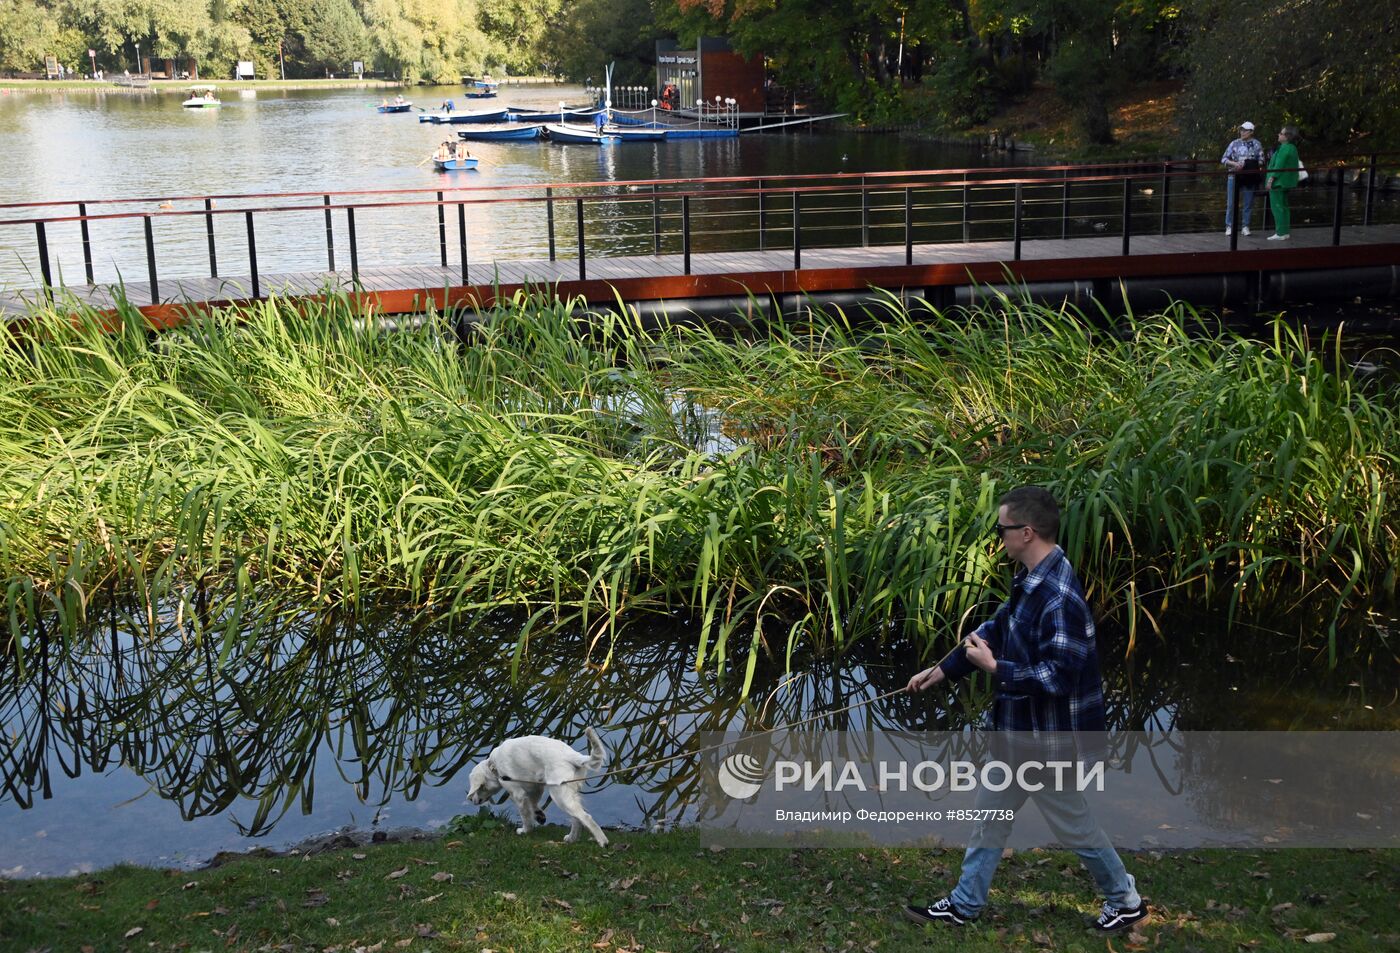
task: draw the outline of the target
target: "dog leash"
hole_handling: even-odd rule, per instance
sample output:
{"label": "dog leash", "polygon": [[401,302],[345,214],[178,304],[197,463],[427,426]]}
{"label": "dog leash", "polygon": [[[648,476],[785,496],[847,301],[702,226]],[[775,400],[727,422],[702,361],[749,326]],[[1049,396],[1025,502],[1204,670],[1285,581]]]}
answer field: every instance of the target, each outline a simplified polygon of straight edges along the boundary
{"label": "dog leash", "polygon": [[[579,783],[602,779],[614,775],[627,773],[685,758],[696,756],[754,738],[796,728],[802,725],[859,708],[907,692],[907,686],[869,698],[857,701],[838,709],[827,711],[773,728],[765,729],[746,735],[744,739],[726,740],[690,751],[681,752],[676,754],[571,780],[563,783]],[[964,640],[959,640],[933,667],[940,665],[951,657],[954,652],[964,646]],[[779,685],[775,692],[784,686]]]}

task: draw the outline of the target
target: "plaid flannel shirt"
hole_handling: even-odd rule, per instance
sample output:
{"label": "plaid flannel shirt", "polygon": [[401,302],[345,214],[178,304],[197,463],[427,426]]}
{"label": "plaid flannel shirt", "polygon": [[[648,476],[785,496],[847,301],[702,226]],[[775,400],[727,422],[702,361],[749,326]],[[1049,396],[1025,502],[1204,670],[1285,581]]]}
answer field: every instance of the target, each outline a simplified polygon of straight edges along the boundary
{"label": "plaid flannel shirt", "polygon": [[[997,662],[994,677],[996,696],[990,715],[990,729],[1021,732],[1037,738],[1045,731],[1095,737],[1078,739],[1076,747],[1085,755],[1101,746],[1106,723],[1094,623],[1076,573],[1061,548],[1057,546],[1032,571],[1022,569],[1014,579],[1011,597],[976,632],[988,643]],[[948,680],[960,678],[976,670],[961,646],[941,666]]]}

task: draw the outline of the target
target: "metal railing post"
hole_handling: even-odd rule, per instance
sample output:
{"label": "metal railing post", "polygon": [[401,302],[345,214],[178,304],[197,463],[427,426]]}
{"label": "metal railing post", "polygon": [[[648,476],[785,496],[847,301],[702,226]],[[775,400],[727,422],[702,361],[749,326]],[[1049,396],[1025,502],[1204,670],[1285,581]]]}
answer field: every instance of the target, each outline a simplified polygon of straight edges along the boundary
{"label": "metal railing post", "polygon": [[682,198],[682,240],[683,262],[683,272],[686,276],[691,274],[691,224],[690,202],[691,196],[685,194]]}
{"label": "metal railing post", "polygon": [[334,242],[331,211],[330,206],[330,195],[323,195],[326,238],[326,243],[328,259],[328,271],[335,272]]}
{"label": "metal railing post", "polygon": [[962,188],[962,241],[965,243],[970,241],[970,186],[965,179]]}
{"label": "metal railing post", "polygon": [[150,288],[151,304],[159,304],[159,297],[153,238],[152,217],[148,214],[143,216],[144,230]]}
{"label": "metal railing post", "polygon": [[907,186],[904,190],[904,219],[905,241],[905,266],[912,265],[913,256],[912,252],[913,244],[913,215],[912,188]]}
{"label": "metal railing post", "polygon": [[583,198],[579,196],[576,200],[576,222],[578,257],[578,270],[579,280],[586,280],[585,247],[585,230],[584,221]]}
{"label": "metal railing post", "polygon": [[1346,178],[1344,170],[1338,168],[1334,202],[1332,232],[1332,245],[1336,246],[1341,244],[1341,232],[1344,201],[1345,180]]}
{"label": "metal railing post", "polygon": [[206,233],[210,266],[211,277],[218,277],[217,266],[216,248],[212,212],[212,200],[207,197],[204,201]]}
{"label": "metal railing post", "polygon": [[758,247],[760,251],[766,250],[766,209],[765,205],[766,187],[764,180],[760,178],[758,181],[758,186],[759,192],[758,197],[759,243]]}
{"label": "metal railing post", "polygon": [[549,258],[551,262],[556,261],[556,240],[555,217],[552,188],[545,188],[545,201],[547,212],[547,223]]}
{"label": "metal railing post", "polygon": [[86,203],[79,203],[80,227],[86,279],[88,284],[94,284],[94,276],[88,223],[86,219]]}
{"label": "metal railing post", "polygon": [[1023,214],[1022,207],[1023,187],[1021,182],[1015,183],[1014,199],[1013,222],[1013,260],[1020,261],[1022,256]]}
{"label": "metal railing post", "polygon": [[661,255],[661,222],[659,197],[657,183],[652,183],[652,219],[653,241],[653,254],[657,256]]}
{"label": "metal railing post", "polygon": [[355,225],[354,206],[346,206],[347,215],[348,233],[351,257],[352,281],[358,285],[359,279],[358,255],[357,246],[357,237]]}
{"label": "metal railing post", "polygon": [[862,174],[860,183],[861,197],[861,225],[862,247],[869,247],[869,218],[870,214],[868,190],[865,176]]}
{"label": "metal railing post", "polygon": [[801,210],[800,193],[794,188],[792,205],[794,270],[801,270]]}
{"label": "metal railing post", "polygon": [[468,253],[465,207],[464,203],[459,202],[457,207],[458,211],[458,231],[462,281],[464,285],[470,284],[469,276]]}
{"label": "metal railing post", "polygon": [[1373,197],[1377,171],[1377,155],[1373,153],[1369,158],[1363,219],[1363,225],[1368,226],[1372,223]]}
{"label": "metal railing post", "polygon": [[1171,162],[1165,162],[1163,166],[1161,211],[1160,220],[1160,235],[1166,235],[1168,231],[1171,176]]}
{"label": "metal railing post", "polygon": [[44,222],[40,221],[35,223],[37,244],[40,261],[40,265],[45,297],[51,299],[52,291],[52,281],[51,266]]}
{"label": "metal railing post", "polygon": [[440,257],[441,268],[447,269],[447,243],[445,225],[444,191],[436,192],[437,200],[437,213],[439,233]]}
{"label": "metal railing post", "polygon": [[1131,177],[1126,177],[1123,182],[1122,207],[1122,234],[1121,253],[1124,257],[1130,254],[1130,242],[1132,226],[1131,199],[1131,191],[1132,181]]}
{"label": "metal railing post", "polygon": [[1070,207],[1070,189],[1069,168],[1063,170],[1062,194],[1061,199],[1061,240],[1067,239],[1067,229]]}
{"label": "metal railing post", "polygon": [[252,294],[255,299],[261,297],[254,230],[253,215],[252,210],[246,210],[245,216],[252,287]]}
{"label": "metal railing post", "polygon": [[1241,188],[1238,184],[1238,180],[1234,178],[1234,174],[1230,173],[1226,183],[1234,182],[1234,187],[1230,189],[1231,196],[1230,205],[1230,220],[1231,224],[1229,247],[1232,252],[1238,250],[1238,243],[1241,227],[1240,214]]}

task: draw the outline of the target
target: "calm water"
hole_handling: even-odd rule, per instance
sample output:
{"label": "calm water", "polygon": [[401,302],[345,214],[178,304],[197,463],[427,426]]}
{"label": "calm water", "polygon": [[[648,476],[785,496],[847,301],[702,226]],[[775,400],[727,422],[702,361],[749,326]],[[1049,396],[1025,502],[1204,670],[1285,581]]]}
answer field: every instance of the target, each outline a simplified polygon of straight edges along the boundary
{"label": "calm water", "polygon": [[[778,726],[899,688],[922,666],[913,647],[899,640],[837,659],[798,658],[793,680],[768,663],[759,664],[750,701],[738,701],[736,681],[694,671],[694,625],[681,620],[634,632],[616,645],[610,665],[575,636],[534,638],[516,681],[510,675],[515,626],[504,619],[449,633],[387,620],[350,627],[299,616],[249,632],[221,670],[216,646],[198,643],[167,613],[150,633],[113,614],[65,651],[58,643],[29,652],[23,676],[8,662],[0,675],[0,876],[32,876],[94,869],[123,860],[154,865],[192,865],[220,851],[284,845],[341,828],[436,827],[473,808],[463,802],[469,766],[506,736],[541,732],[577,743],[586,725],[598,726],[617,767],[693,750],[693,732]],[[1340,664],[1329,670],[1318,624],[1295,618],[1278,628],[1243,625],[1225,632],[1217,616],[1179,612],[1162,621],[1162,638],[1142,635],[1130,660],[1122,634],[1107,628],[1101,637],[1110,727],[1156,730],[1400,729],[1395,618],[1364,616],[1343,633]],[[702,771],[694,757],[608,779],[587,797],[590,810],[603,825],[656,826],[680,819]],[[969,725],[986,699],[967,688],[891,698],[817,723],[832,729],[946,730]]]}
{"label": "calm water", "polygon": [[[304,191],[318,193],[290,204],[320,205],[319,192],[359,189],[432,189],[576,182],[977,167],[1036,161],[1032,154],[992,155],[892,136],[811,130],[604,147],[529,142],[472,144],[482,168],[474,172],[438,173],[422,161],[454,128],[418,123],[416,114],[380,115],[372,108],[384,96],[381,90],[224,91],[220,110],[183,110],[183,90],[139,93],[109,88],[102,91],[0,92],[0,202]],[[436,207],[387,210],[359,207],[355,219],[361,269],[439,263]],[[544,209],[538,205],[478,205],[467,208],[468,255],[477,263],[499,258],[543,257],[548,249]],[[203,209],[201,203],[92,205],[89,215],[117,211],[151,213],[158,274],[162,280],[209,275],[203,217],[170,214]],[[324,219],[320,210],[260,214],[255,221],[260,273],[323,271],[327,263]],[[646,196],[623,189],[613,207],[589,208],[588,254],[650,253],[652,210]],[[99,281],[146,280],[145,240],[141,219],[91,223],[95,275]],[[752,246],[757,216],[713,201],[694,208],[695,251]],[[860,242],[854,197],[812,198],[803,218],[805,247]],[[35,229],[27,226],[0,227],[0,289],[38,285]],[[1213,229],[1224,211],[1220,182],[1172,185],[1173,229]],[[952,241],[963,236],[960,190],[918,195],[915,241]],[[1119,229],[1121,197],[1113,188],[1096,197],[1088,186],[1073,201],[1068,233],[1088,235]],[[242,214],[215,215],[220,275],[249,275],[246,229]],[[970,233],[975,240],[1010,238],[1009,191],[974,194]],[[55,273],[79,282],[84,274],[78,225],[55,225],[47,233]],[[1026,238],[1060,234],[1059,186],[1028,191]],[[547,109],[585,99],[580,87],[512,87],[496,103]],[[903,241],[902,194],[875,197],[871,241],[889,243]],[[1134,197],[1135,231],[1153,231],[1159,218],[1160,186],[1150,177],[1138,184]],[[1295,196],[1297,224],[1330,222],[1330,192],[1305,188]],[[460,109],[467,104],[456,87],[420,87],[406,92],[417,105],[433,107],[452,96]],[[349,271],[349,243],[345,212],[336,212],[333,227],[338,266]],[[576,239],[569,208],[561,207],[557,238],[561,257],[573,257]],[[679,202],[663,212],[664,250],[680,251]],[[771,247],[790,246],[787,212],[770,214]],[[1395,192],[1377,199],[1377,220],[1390,221],[1400,209]],[[449,263],[457,265],[456,222],[448,220]],[[237,200],[221,200],[215,208],[227,214],[245,206]],[[1348,193],[1348,214],[1357,215],[1358,195]],[[0,218],[27,217],[9,209]]]}
{"label": "calm water", "polygon": [[[615,146],[559,146],[542,141],[472,144],[482,166],[477,172],[440,173],[421,162],[443,139],[456,137],[448,127],[419,123],[413,114],[380,115],[371,107],[383,98],[380,90],[223,91],[219,110],[185,110],[180,92],[136,93],[114,89],[102,92],[11,93],[0,98],[0,203],[46,200],[365,189],[403,189],[790,173],[829,173],[996,164],[973,150],[941,147],[888,136],[806,132]],[[435,261],[437,230],[435,208],[391,212],[358,210],[356,223],[362,267]],[[263,272],[325,268],[324,225],[320,213],[258,217],[258,265]],[[501,207],[469,210],[470,245],[473,256],[541,255],[546,247],[542,210]],[[98,279],[145,279],[144,239],[140,220],[91,225]],[[208,274],[203,220],[156,219],[157,264],[162,276]],[[28,288],[35,258],[33,227],[0,229],[0,281]],[[246,238],[242,215],[216,219],[221,274],[247,274]],[[494,102],[541,109],[585,101],[580,86],[512,87]],[[74,226],[50,226],[49,242],[64,276],[82,277],[79,229]],[[469,103],[456,87],[420,87],[405,92],[418,105],[433,107],[452,96],[459,110]],[[348,269],[349,255],[343,212],[335,222],[338,263]],[[156,202],[103,210],[161,212]]]}

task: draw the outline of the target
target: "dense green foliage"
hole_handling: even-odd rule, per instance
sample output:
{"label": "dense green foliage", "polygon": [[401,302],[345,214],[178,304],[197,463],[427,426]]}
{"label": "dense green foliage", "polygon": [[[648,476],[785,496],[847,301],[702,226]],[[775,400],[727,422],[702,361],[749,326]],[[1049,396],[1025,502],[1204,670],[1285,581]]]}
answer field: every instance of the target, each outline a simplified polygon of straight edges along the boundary
{"label": "dense green foliage", "polygon": [[1061,539],[1104,607],[1147,609],[1186,589],[1279,605],[1323,594],[1337,607],[1395,589],[1399,419],[1394,393],[1364,394],[1281,326],[1271,343],[1188,334],[1185,314],[1132,321],[1114,335],[1077,316],[1034,306],[929,318],[893,305],[861,330],[836,313],[730,342],[700,328],[647,332],[614,315],[576,323],[567,302],[527,298],[482,316],[470,346],[459,349],[438,318],[417,332],[381,333],[336,298],[305,313],[286,301],[212,314],[151,340],[131,313],[121,334],[52,317],[38,327],[45,342],[0,350],[0,577],[12,626],[48,606],[66,632],[81,626],[87,602],[113,584],[146,600],[187,600],[212,587],[238,608],[264,587],[311,607],[406,603],[433,619],[504,607],[532,616],[524,632],[575,623],[607,640],[630,615],[685,610],[700,623],[699,663],[722,666],[745,645],[790,652],[799,645],[841,645],[899,626],[915,639],[946,640],[995,574],[995,547],[986,529],[998,493],[1024,482],[1052,486],[1070,505]]}
{"label": "dense green foliage", "polygon": [[1368,150],[1385,151],[1400,148],[1400,7],[1388,0],[1305,0],[1244,6],[1211,0],[1202,0],[1193,8],[1197,39],[1188,47],[1189,95],[1182,111],[1183,131],[1190,143],[1220,143],[1221,133],[1247,118],[1266,129],[1265,142],[1285,122],[1299,126],[1307,143],[1347,144]]}

